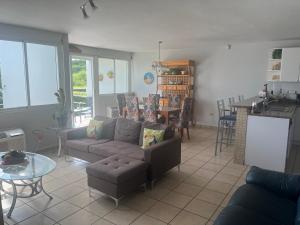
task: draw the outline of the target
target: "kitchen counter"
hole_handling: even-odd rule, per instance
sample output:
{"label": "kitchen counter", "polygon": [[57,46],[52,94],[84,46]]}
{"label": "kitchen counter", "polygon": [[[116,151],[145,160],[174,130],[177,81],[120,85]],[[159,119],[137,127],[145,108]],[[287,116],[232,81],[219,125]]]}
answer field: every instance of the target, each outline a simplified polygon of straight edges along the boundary
{"label": "kitchen counter", "polygon": [[232,104],[232,107],[241,108],[250,108],[252,107],[252,103],[255,102],[257,103],[255,104],[259,104],[263,102],[263,98],[261,98],[257,96],[253,97],[252,97],[245,100],[241,102],[239,102]]}

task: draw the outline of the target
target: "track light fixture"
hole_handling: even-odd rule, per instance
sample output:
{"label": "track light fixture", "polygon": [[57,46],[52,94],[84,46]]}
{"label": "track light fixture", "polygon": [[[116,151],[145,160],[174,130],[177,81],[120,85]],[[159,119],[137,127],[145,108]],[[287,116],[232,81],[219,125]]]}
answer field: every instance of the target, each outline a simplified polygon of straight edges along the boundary
{"label": "track light fixture", "polygon": [[94,1],[95,0],[85,0],[84,2],[80,7],[80,8],[82,12],[83,16],[85,19],[89,17],[86,10],[87,6],[88,3],[94,11],[95,10],[98,8],[95,4]]}

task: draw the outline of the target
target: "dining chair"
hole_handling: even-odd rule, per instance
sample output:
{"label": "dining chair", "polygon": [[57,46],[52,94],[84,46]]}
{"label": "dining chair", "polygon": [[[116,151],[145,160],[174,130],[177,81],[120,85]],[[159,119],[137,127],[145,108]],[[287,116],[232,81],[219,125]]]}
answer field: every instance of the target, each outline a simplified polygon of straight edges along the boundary
{"label": "dining chair", "polygon": [[190,140],[189,126],[189,122],[191,121],[192,112],[192,108],[193,98],[189,97],[186,97],[183,102],[182,108],[180,113],[179,120],[174,123],[175,127],[176,128],[177,128],[180,133],[181,138],[183,139],[184,135],[184,129],[186,129],[188,140]]}
{"label": "dining chair", "polygon": [[231,114],[236,114],[236,108],[232,106],[235,102],[235,98],[233,97],[229,97],[228,102],[230,104],[228,104],[230,111]]}
{"label": "dining chair", "polygon": [[40,150],[40,146],[42,142],[44,139],[45,135],[43,130],[38,130],[39,129],[35,130],[32,130],[32,134],[36,142],[35,151],[36,152],[38,152]]}
{"label": "dining chair", "polygon": [[125,113],[123,111],[126,106],[126,101],[125,94],[117,94],[117,100],[119,112],[119,115],[124,117],[126,115],[122,115]]}
{"label": "dining chair", "polygon": [[238,96],[239,102],[245,101],[244,100],[244,95],[240,95]]}
{"label": "dining chair", "polygon": [[180,95],[176,95],[172,94],[170,95],[169,96],[169,107],[178,108],[180,108],[181,104],[181,97]]}
{"label": "dining chair", "polygon": [[157,105],[156,98],[155,96],[147,97],[143,98],[144,111],[143,112],[144,121],[155,122],[157,122],[157,109],[158,111]]}
{"label": "dining chair", "polygon": [[158,94],[149,94],[149,98],[153,98],[154,100],[155,105],[155,109],[158,110],[159,109],[160,95]]}
{"label": "dining chair", "polygon": [[220,153],[222,150],[222,145],[224,144],[228,145],[228,143],[232,141],[233,131],[234,133],[234,128],[236,120],[236,115],[232,114],[230,110],[225,108],[225,102],[222,98],[222,100],[217,100],[217,106],[219,115],[217,133],[215,148],[215,155],[217,155],[218,150],[218,146],[220,143]]}
{"label": "dining chair", "polygon": [[127,113],[126,117],[127,119],[131,119],[137,121],[141,120],[140,119],[139,106],[138,101],[138,97],[134,96],[126,96],[126,103]]}

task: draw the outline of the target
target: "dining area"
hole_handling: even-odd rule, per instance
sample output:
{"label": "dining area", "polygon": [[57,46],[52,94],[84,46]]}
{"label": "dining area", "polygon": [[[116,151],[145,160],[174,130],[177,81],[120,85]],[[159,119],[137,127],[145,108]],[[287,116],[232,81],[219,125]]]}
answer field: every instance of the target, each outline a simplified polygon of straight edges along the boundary
{"label": "dining area", "polygon": [[190,137],[190,132],[189,128],[191,124],[192,118],[192,107],[193,99],[190,97],[183,97],[179,95],[169,95],[163,98],[159,94],[155,94],[149,93],[149,95],[145,97],[140,97],[140,98],[133,93],[127,94],[117,94],[117,105],[118,116],[132,120],[137,121],[156,123],[165,124],[163,125],[169,126],[177,130],[182,139],[186,136],[189,141]]}

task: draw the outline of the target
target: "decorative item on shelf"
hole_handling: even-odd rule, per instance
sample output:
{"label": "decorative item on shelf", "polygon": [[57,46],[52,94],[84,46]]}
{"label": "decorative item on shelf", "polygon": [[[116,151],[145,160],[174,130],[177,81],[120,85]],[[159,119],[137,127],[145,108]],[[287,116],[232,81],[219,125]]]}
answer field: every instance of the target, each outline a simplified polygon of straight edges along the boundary
{"label": "decorative item on shelf", "polygon": [[109,71],[108,73],[107,71],[107,76],[109,79],[113,79],[114,77],[114,72],[113,71]]}
{"label": "decorative item on shelf", "polygon": [[54,112],[53,117],[53,119],[57,121],[59,129],[60,128],[65,128],[67,124],[68,118],[71,113],[71,110],[68,109],[66,105],[66,100],[64,92],[65,91],[61,88],[56,92],[54,94],[57,98],[58,105],[57,106],[56,112]]}
{"label": "decorative item on shelf", "polygon": [[279,62],[273,65],[272,66],[272,70],[281,70],[281,62]]}
{"label": "decorative item on shelf", "polygon": [[104,75],[103,74],[99,74],[98,79],[99,82],[103,81],[104,77]]}
{"label": "decorative item on shelf", "polygon": [[184,71],[183,69],[181,72],[181,75],[185,75],[186,73],[185,69]]}
{"label": "decorative item on shelf", "polygon": [[282,49],[274,49],[272,53],[272,59],[281,59],[282,57]]}
{"label": "decorative item on shelf", "polygon": [[6,153],[7,154],[2,155],[1,160],[1,165],[13,165],[23,163],[26,161],[25,156],[26,158],[26,154],[25,153],[21,151],[12,150]]}
{"label": "decorative item on shelf", "polygon": [[181,71],[179,68],[170,68],[169,70],[172,75],[179,75]]}
{"label": "decorative item on shelf", "polygon": [[152,84],[154,81],[154,77],[153,73],[149,72],[146,72],[144,75],[144,83],[148,85]]}

